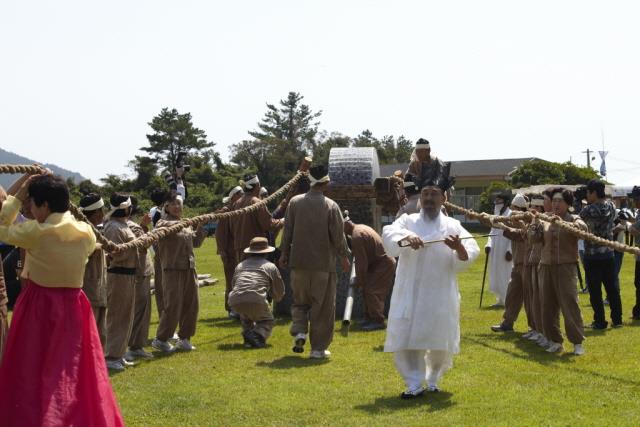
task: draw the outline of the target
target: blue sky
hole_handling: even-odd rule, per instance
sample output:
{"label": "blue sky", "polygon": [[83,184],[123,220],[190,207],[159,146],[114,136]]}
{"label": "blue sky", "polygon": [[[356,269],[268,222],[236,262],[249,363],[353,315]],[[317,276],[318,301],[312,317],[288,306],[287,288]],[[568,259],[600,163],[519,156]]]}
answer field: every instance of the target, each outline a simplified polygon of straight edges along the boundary
{"label": "blue sky", "polygon": [[146,142],[147,122],[165,106],[192,113],[195,125],[205,130],[225,158],[230,145],[244,139],[265,112],[265,102],[276,102],[290,91],[301,92],[312,109],[323,110],[321,129],[354,136],[367,127],[377,136],[402,134],[413,140],[423,136],[431,141],[435,152],[446,160],[460,160],[534,156],[556,161],[586,162],[585,149],[602,149],[602,129],[608,152],[609,180],[619,184],[640,184],[640,158],[637,147],[640,140],[640,28],[637,24],[638,8],[633,2],[557,1],[294,1],[106,1],[0,2],[0,147],[20,154],[75,170],[95,180],[109,173],[129,173],[126,164]]}

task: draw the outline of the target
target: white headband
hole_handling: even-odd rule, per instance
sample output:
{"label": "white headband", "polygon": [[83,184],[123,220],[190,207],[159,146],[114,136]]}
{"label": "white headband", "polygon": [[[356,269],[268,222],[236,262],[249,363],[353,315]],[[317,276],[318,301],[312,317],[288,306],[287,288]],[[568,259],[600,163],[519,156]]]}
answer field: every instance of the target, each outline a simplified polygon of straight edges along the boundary
{"label": "white headband", "polygon": [[330,179],[328,175],[325,176],[319,179],[314,178],[313,176],[309,174],[308,176],[310,181],[310,185],[313,187],[314,186],[317,184],[321,184],[330,182]]}
{"label": "white headband", "polygon": [[542,199],[537,198],[533,198],[531,201],[531,206],[543,207],[544,205],[544,200]]}
{"label": "white headband", "polygon": [[102,198],[99,199],[99,200],[88,206],[84,207],[79,207],[78,209],[81,211],[93,211],[103,207],[104,206],[104,202]]}
{"label": "white headband", "polygon": [[428,144],[417,144],[415,145],[415,149],[430,149],[430,144],[426,143]]}
{"label": "white headband", "polygon": [[121,202],[118,206],[112,206],[112,209],[107,213],[107,217],[109,217],[117,210],[121,209],[125,209],[131,206],[132,202],[130,197],[128,197],[125,201]]}
{"label": "white headband", "polygon": [[243,181],[244,184],[243,184],[247,189],[251,189],[255,186],[254,185],[260,184],[260,182],[258,176],[254,176],[253,178],[248,181]]}
{"label": "white headband", "polygon": [[242,188],[239,186],[235,186],[229,193],[229,198],[233,197],[236,194],[242,191]]}

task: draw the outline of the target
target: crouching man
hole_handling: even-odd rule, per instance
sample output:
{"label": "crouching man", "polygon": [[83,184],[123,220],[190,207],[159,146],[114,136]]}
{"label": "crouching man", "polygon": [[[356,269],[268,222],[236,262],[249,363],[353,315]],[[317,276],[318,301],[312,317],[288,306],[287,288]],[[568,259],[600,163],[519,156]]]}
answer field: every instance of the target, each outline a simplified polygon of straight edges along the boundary
{"label": "crouching man", "polygon": [[237,265],[232,281],[232,289],[229,295],[229,305],[233,311],[239,314],[242,326],[242,334],[246,348],[265,348],[266,340],[270,337],[274,324],[274,319],[268,300],[281,301],[285,290],[281,276],[277,267],[266,259],[267,255],[273,252],[276,248],[269,246],[266,237],[256,237],[251,240],[250,246],[243,251],[248,257]]}

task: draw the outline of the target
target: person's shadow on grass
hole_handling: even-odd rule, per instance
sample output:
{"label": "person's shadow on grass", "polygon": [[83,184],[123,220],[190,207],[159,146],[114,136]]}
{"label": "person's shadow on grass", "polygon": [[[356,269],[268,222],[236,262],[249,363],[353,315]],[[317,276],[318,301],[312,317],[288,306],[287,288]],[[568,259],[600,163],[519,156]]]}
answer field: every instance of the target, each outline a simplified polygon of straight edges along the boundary
{"label": "person's shadow on grass", "polygon": [[355,406],[354,409],[364,411],[374,415],[397,410],[402,410],[408,408],[422,407],[427,406],[427,412],[434,412],[447,409],[457,404],[451,398],[453,394],[445,391],[441,391],[436,393],[430,392],[425,392],[425,394],[412,399],[402,400],[399,395],[391,397],[382,397],[376,398],[374,402]]}
{"label": "person's shadow on grass", "polygon": [[256,366],[261,367],[265,367],[273,369],[283,369],[302,368],[313,367],[325,364],[330,362],[330,359],[310,359],[305,357],[297,356],[285,356],[268,362],[264,361],[260,361],[256,363]]}

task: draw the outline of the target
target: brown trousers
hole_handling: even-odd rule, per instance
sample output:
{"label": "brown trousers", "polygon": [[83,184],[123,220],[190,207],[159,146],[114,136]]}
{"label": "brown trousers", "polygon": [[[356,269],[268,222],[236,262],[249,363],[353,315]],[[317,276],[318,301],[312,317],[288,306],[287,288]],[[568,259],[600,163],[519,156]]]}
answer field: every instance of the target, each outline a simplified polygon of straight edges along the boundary
{"label": "brown trousers", "polygon": [[159,257],[157,254],[154,257],[154,292],[157,310],[159,319],[162,315],[162,311],[164,310],[164,297],[162,275],[162,269]]}
{"label": "brown trousers", "polygon": [[261,335],[265,340],[270,337],[275,323],[274,318],[268,303],[265,301],[262,303],[242,303],[234,305],[231,307],[236,313],[240,314],[241,323],[243,332],[252,330]]}
{"label": "brown trousers", "polygon": [[291,285],[293,297],[293,303],[291,309],[292,322],[290,330],[291,335],[294,336],[299,333],[305,333],[309,332],[311,349],[321,351],[326,350],[332,342],[335,318],[335,305],[337,274],[333,272],[328,272],[291,269]]}
{"label": "brown trousers", "polygon": [[534,288],[532,273],[532,265],[527,266],[523,266],[522,269],[523,293],[523,301],[525,312],[526,313],[528,326],[530,330],[538,331],[537,326],[537,317],[536,310],[534,307],[534,292],[537,291],[537,286]]}
{"label": "brown trousers", "polygon": [[225,255],[220,255],[223,265],[225,277],[225,309],[227,312],[231,310],[228,303],[228,296],[232,289],[232,281],[235,270],[238,263],[236,257],[235,253],[232,255],[227,254]]}
{"label": "brown trousers", "polygon": [[0,308],[0,362],[2,361],[2,357],[4,352],[8,331],[8,322],[7,305],[1,305]]}
{"label": "brown trousers", "polygon": [[575,264],[548,265],[542,264],[539,267],[539,279],[542,286],[542,310],[543,316],[542,321],[544,334],[546,338],[556,343],[562,343],[563,340],[559,324],[559,316],[561,311],[564,318],[565,330],[568,340],[574,344],[580,344],[584,339],[584,329],[578,300],[577,287],[577,272]]}
{"label": "brown trousers", "polygon": [[126,350],[131,333],[134,314],[135,290],[135,276],[111,273],[107,273],[107,305],[106,328],[106,338],[105,355],[107,359],[114,360],[118,360],[122,358]]}
{"label": "brown trousers", "polygon": [[129,341],[129,347],[133,350],[141,349],[148,344],[149,327],[151,311],[150,276],[136,276],[135,287],[134,315],[131,335]]}
{"label": "brown trousers", "polygon": [[380,266],[376,265],[367,273],[368,281],[362,288],[365,310],[365,317],[367,321],[378,323],[384,323],[384,312],[385,302],[393,284],[393,279],[395,272],[395,260],[391,259],[391,262],[380,262]]}
{"label": "brown trousers", "polygon": [[163,270],[164,299],[164,310],[158,326],[156,337],[160,340],[165,342],[172,337],[179,325],[178,335],[180,339],[189,339],[195,334],[199,308],[199,302],[197,276],[195,269],[187,270]]}
{"label": "brown trousers", "polygon": [[94,317],[96,321],[96,324],[100,338],[101,343],[104,349],[106,342],[106,315],[107,309],[106,307],[94,306],[92,304],[92,310]]}
{"label": "brown trousers", "polygon": [[523,305],[523,286],[522,265],[517,265],[512,268],[510,280],[508,284],[505,300],[505,310],[503,316],[505,326],[506,325],[513,326],[520,312]]}

